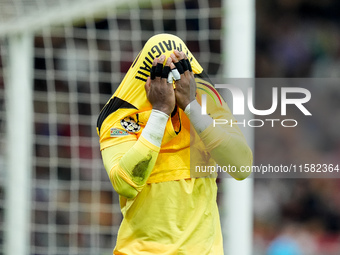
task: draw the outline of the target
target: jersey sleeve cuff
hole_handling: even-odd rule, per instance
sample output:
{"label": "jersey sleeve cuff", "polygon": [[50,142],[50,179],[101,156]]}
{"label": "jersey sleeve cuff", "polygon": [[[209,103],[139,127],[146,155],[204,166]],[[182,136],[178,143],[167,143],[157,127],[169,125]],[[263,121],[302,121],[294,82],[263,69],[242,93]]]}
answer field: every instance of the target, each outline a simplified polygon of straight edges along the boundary
{"label": "jersey sleeve cuff", "polygon": [[160,151],[160,147],[155,145],[147,140],[145,137],[144,138],[142,134],[139,138],[139,141],[144,145],[150,149],[154,151],[158,152]]}

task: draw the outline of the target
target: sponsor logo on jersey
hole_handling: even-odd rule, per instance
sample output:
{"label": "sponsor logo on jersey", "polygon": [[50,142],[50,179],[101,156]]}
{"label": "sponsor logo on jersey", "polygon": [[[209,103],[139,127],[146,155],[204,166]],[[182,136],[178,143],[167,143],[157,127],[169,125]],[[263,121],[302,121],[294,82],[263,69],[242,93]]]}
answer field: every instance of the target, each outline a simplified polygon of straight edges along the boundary
{"label": "sponsor logo on jersey", "polygon": [[110,136],[113,137],[117,137],[129,135],[129,133],[127,131],[116,128],[111,128],[110,131]]}

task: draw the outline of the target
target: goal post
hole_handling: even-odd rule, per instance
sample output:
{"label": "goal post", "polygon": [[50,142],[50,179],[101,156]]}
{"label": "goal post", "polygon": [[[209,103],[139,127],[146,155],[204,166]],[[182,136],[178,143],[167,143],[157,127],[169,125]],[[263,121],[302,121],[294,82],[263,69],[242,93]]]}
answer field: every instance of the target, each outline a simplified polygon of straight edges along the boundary
{"label": "goal post", "polygon": [[[67,24],[81,24],[85,22],[87,18],[97,19],[96,18],[102,19],[109,13],[116,13],[137,4],[147,5],[151,0],[129,0],[128,2],[125,0],[98,0],[94,1],[88,0],[78,0],[72,1],[62,0],[55,3],[48,1],[37,1],[35,7],[38,9],[21,17],[14,18],[9,22],[0,24],[0,36],[16,34],[26,32],[28,31],[35,32],[47,27],[61,26]],[[24,9],[25,5],[17,7]],[[17,4],[20,5],[20,1],[16,0]]]}
{"label": "goal post", "polygon": [[[223,48],[225,53],[224,66],[224,72],[225,78],[232,78],[233,80],[242,79],[248,79],[250,82],[239,82],[238,86],[254,86],[253,80],[255,69],[255,0],[223,0],[225,12],[224,21],[224,26],[225,30],[223,44]],[[224,226],[224,235],[225,255],[232,255],[236,254],[245,255],[251,255],[253,244],[253,186],[254,178],[251,176],[242,181],[237,181],[231,178],[227,178],[223,180],[225,213],[223,222]],[[254,130],[251,128],[244,128],[243,131],[250,148],[254,151]],[[251,119],[252,117],[250,113],[246,113],[243,119]],[[241,87],[242,91],[247,91],[248,87]]]}
{"label": "goal post", "polygon": [[7,173],[6,190],[7,192],[5,220],[5,245],[5,254],[15,254],[22,255],[26,254],[29,246],[30,234],[30,225],[31,175],[32,164],[33,116],[32,77],[33,51],[33,36],[29,33],[22,33],[17,35],[13,35],[8,38],[8,55],[9,61],[8,72],[6,76],[6,102],[7,138],[6,145],[8,158],[7,163],[8,170]]}

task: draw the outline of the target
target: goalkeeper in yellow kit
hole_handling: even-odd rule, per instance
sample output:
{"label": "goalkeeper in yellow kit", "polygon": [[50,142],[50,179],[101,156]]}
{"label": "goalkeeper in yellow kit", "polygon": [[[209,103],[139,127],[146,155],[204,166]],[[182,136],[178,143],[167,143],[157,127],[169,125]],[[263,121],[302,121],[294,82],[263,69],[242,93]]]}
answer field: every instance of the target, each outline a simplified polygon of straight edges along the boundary
{"label": "goalkeeper in yellow kit", "polygon": [[[196,173],[194,166],[232,165],[238,167],[252,165],[252,153],[237,125],[213,126],[213,118],[234,119],[227,105],[208,81],[202,68],[181,39],[171,34],[161,34],[151,37],[136,58],[119,87],[100,113],[97,124],[97,131],[99,135],[103,162],[113,186],[120,197],[120,203],[123,219],[119,230],[114,254],[140,255],[157,254],[168,255],[172,254],[205,255],[215,255],[224,254],[219,215],[216,200],[217,191],[216,174],[203,171]],[[201,115],[201,103],[203,94],[206,94],[208,115]],[[245,179],[250,173],[235,172],[229,174],[236,179]]]}

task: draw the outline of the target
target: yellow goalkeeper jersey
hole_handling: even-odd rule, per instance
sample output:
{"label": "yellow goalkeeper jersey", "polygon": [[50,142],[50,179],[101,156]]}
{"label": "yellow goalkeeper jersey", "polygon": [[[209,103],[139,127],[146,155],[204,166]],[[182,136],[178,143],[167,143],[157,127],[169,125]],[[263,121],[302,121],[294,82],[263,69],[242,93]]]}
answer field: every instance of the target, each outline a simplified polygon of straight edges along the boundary
{"label": "yellow goalkeeper jersey", "polygon": [[[175,36],[167,34],[161,34],[150,38],[137,57],[117,90],[102,110],[98,119],[97,127],[104,164],[114,188],[120,195],[120,203],[123,219],[119,230],[114,254],[134,255],[139,254],[143,255],[160,254],[216,255],[223,254],[223,246],[219,216],[216,200],[217,190],[216,175],[207,173],[197,173],[190,171],[196,165],[214,166],[215,162],[211,157],[210,153],[212,147],[219,143],[221,135],[214,135],[211,126],[199,136],[192,127],[188,118],[181,109],[177,109],[176,113],[168,120],[160,149],[145,140],[141,134],[151,113],[152,108],[146,97],[144,85],[150,73],[153,59],[163,54],[167,57],[176,49],[184,51],[190,60],[197,84],[197,92],[196,99],[200,104],[202,94],[207,94],[207,110],[213,118],[234,119],[227,105],[209,82],[202,76],[203,70],[181,39]],[[125,157],[125,163],[121,164],[122,158],[130,152],[132,162],[135,155],[155,158],[155,164],[145,183],[140,184],[128,167],[123,167],[130,163]],[[244,138],[237,126],[231,127],[226,124],[222,131],[232,149],[244,146]],[[226,152],[235,161],[243,161],[242,157]],[[210,147],[202,142],[202,137],[211,140]],[[237,136],[236,143],[230,137]],[[132,146],[135,150],[131,153]]]}
{"label": "yellow goalkeeper jersey", "polygon": [[223,250],[221,230],[218,210],[216,202],[216,198],[217,190],[215,178],[195,178],[191,179],[147,184],[134,200],[126,200],[121,197],[121,201],[124,205],[123,210],[124,218],[119,229],[116,247],[113,254],[127,255],[133,255],[137,254],[146,255],[156,254],[169,255],[219,255],[223,254]]}

